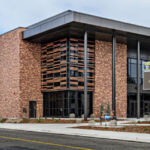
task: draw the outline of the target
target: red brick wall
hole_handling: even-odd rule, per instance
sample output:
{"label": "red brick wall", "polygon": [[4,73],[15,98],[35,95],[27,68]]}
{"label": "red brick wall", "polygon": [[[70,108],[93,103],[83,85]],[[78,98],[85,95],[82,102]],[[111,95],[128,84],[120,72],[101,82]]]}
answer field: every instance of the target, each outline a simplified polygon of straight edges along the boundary
{"label": "red brick wall", "polygon": [[[110,105],[110,109],[112,106],[112,42],[104,41],[100,40],[96,40],[95,45],[96,43],[95,52],[95,87],[93,104],[93,108],[94,114],[98,117],[99,117],[100,111],[100,104],[103,103],[104,103],[104,107],[106,112],[107,103],[111,104]],[[117,116],[120,117],[126,117],[127,111],[127,48],[126,44],[121,44],[117,43],[116,46],[116,108]]]}
{"label": "red brick wall", "polygon": [[19,77],[20,79],[19,70],[19,66],[20,68],[19,61],[19,44],[20,40],[19,33],[18,29],[13,31],[9,32],[0,36],[0,117],[20,117],[20,110],[19,91]]}
{"label": "red brick wall", "polygon": [[120,117],[127,117],[127,45],[125,44],[121,44],[117,43],[116,48],[116,108],[117,116]]}
{"label": "red brick wall", "polygon": [[[42,102],[41,83],[41,45],[36,43],[33,43],[23,40],[22,39],[20,45],[20,101],[22,102],[21,105],[21,109],[23,109],[23,107],[27,108],[27,113],[26,117],[29,117],[29,101],[36,100],[37,104],[37,117],[42,117],[43,113],[42,108]],[[20,34],[20,39],[21,39],[21,35]]]}
{"label": "red brick wall", "polygon": [[22,41],[22,34],[23,28],[18,28],[20,29],[17,29],[0,36],[0,117],[9,117],[18,118],[23,117],[23,107],[27,107],[27,113],[26,117],[30,116],[29,115],[29,100],[36,100],[37,102],[37,117],[41,117],[42,115],[42,102],[41,85],[40,56],[40,44],[31,43],[26,41]]}

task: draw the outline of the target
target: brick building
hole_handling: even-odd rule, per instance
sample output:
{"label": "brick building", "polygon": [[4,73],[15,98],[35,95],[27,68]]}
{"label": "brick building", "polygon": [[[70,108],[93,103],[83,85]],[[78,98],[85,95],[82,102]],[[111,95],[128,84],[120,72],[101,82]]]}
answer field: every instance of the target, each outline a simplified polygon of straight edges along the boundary
{"label": "brick building", "polygon": [[150,90],[143,90],[143,77],[142,62],[150,61],[150,28],[130,24],[107,19],[72,11],[67,11],[32,25],[26,28],[18,28],[1,35],[0,36],[0,117],[20,118],[24,117],[28,117],[32,118],[37,117],[69,117],[69,114],[74,113],[78,118],[83,114],[89,115],[93,113],[99,118],[100,110],[100,105],[103,104],[105,110],[108,105],[110,105],[111,112],[118,117],[139,117],[150,112]]}

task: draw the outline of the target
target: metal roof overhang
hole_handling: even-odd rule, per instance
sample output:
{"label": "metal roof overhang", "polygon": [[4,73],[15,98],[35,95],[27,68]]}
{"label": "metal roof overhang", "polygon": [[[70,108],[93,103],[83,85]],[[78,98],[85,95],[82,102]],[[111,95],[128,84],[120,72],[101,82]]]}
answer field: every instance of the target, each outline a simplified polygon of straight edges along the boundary
{"label": "metal roof overhang", "polygon": [[115,31],[124,35],[128,34],[129,35],[131,34],[145,37],[149,38],[150,36],[150,28],[140,26],[122,22],[117,21],[103,18],[91,15],[81,13],[69,10],[62,13],[32,25],[27,28],[28,29],[23,32],[23,39],[31,40],[35,42],[39,42],[49,38],[52,37],[54,37],[58,35],[60,36],[61,35],[66,34],[68,27],[72,27],[70,26],[77,27],[79,31],[79,33],[80,33],[86,29],[90,29],[94,31],[111,32],[115,30]]}

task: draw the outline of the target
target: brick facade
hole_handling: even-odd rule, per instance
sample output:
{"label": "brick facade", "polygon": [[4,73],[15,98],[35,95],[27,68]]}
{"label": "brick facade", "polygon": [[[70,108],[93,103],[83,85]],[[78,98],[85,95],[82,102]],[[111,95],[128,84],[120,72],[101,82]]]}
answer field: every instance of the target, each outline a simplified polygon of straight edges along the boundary
{"label": "brick facade", "polygon": [[124,44],[117,43],[116,48],[116,112],[118,117],[127,117],[127,46],[128,45]]}
{"label": "brick facade", "polygon": [[16,30],[12,31],[0,36],[0,117],[20,117],[20,103],[19,99],[20,95],[19,82],[20,77],[19,70],[20,66],[19,61],[19,42],[20,44],[19,30]]}
{"label": "brick facade", "polygon": [[[42,117],[43,111],[43,103],[41,89],[41,45],[36,43],[30,43],[32,42],[22,40],[22,32],[26,29],[20,28],[0,36],[0,98],[0,117],[10,117],[17,118],[24,117],[23,108],[27,109],[26,117],[29,117],[29,101],[33,100],[37,101],[37,117]],[[95,116],[99,117],[100,104],[103,102],[106,110],[107,103],[109,103],[111,109],[112,103],[112,42],[101,40],[96,40],[95,43],[95,87],[93,105],[93,109]],[[126,117],[127,111],[127,48],[126,44],[117,43],[116,46],[116,99],[117,117]]]}
{"label": "brick facade", "polygon": [[[106,112],[106,108],[108,103],[109,103],[111,109],[112,105],[112,42],[99,40],[96,40],[95,43],[95,87],[93,105],[93,111],[96,116],[99,117],[100,111],[100,106],[102,102],[104,105],[105,112]],[[126,44],[117,43],[116,46],[116,109],[117,117],[126,117],[127,111],[127,48]]]}
{"label": "brick facade", "polygon": [[28,117],[29,113],[29,100],[36,100],[37,102],[37,117],[43,116],[42,115],[42,97],[41,90],[40,57],[40,46],[41,45],[32,43],[25,41],[22,40],[22,34],[23,28],[19,28],[17,29],[9,32],[0,36],[0,91],[0,117],[4,117],[17,118],[23,117],[23,107],[27,108],[27,113],[26,117]]}
{"label": "brick facade", "polygon": [[[43,104],[41,89],[41,44],[33,43],[26,41],[22,40],[21,39],[20,45],[20,93],[21,109],[22,111],[24,107],[25,109],[26,107],[27,111],[26,117],[29,117],[29,101],[36,101],[37,103],[37,112],[36,116],[38,117],[42,117],[43,113],[42,108],[43,108]],[[21,38],[21,36],[20,34],[20,40]]]}

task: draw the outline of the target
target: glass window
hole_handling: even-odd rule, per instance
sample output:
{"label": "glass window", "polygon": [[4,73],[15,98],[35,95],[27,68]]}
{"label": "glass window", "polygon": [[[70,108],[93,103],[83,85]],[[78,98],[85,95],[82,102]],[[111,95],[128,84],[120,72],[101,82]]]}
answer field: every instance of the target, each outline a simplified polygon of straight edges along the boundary
{"label": "glass window", "polygon": [[54,82],[54,85],[55,87],[60,86],[60,82]]}
{"label": "glass window", "polygon": [[78,71],[75,71],[71,70],[70,72],[70,76],[73,77],[78,77]]}
{"label": "glass window", "polygon": [[[128,58],[128,83],[136,84],[137,82],[137,61],[135,57],[135,59],[131,58]],[[142,60],[141,58],[140,63],[140,79],[141,77],[140,83],[143,84],[143,62],[148,60]]]}
{"label": "glass window", "polygon": [[131,70],[130,75],[131,77],[136,78],[136,74],[137,70],[136,72],[137,68],[136,70],[136,64],[131,63],[130,66],[130,70],[131,68],[130,72]]}
{"label": "glass window", "polygon": [[84,82],[79,82],[78,85],[80,86],[84,86]]}
{"label": "glass window", "polygon": [[128,58],[128,83],[136,84],[137,82],[137,78],[136,80],[137,77],[137,73],[136,75],[137,72],[136,59],[130,58]]}
{"label": "glass window", "polygon": [[136,64],[136,59],[130,59],[130,63]]}

